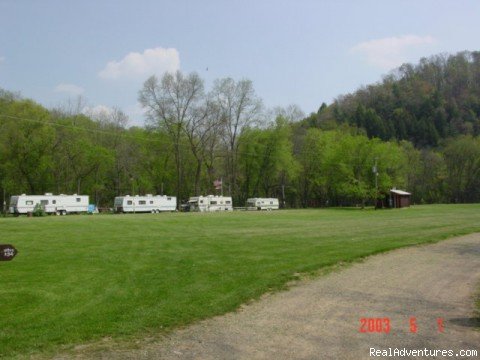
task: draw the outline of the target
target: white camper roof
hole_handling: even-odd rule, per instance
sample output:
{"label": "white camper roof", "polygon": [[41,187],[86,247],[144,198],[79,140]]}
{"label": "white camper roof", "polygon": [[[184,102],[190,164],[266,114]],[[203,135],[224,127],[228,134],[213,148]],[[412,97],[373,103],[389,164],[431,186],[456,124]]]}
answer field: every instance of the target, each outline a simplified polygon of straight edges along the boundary
{"label": "white camper roof", "polygon": [[195,202],[201,199],[231,199],[231,196],[212,195],[207,195],[205,196],[199,195],[201,196],[190,197],[188,202]]}
{"label": "white camper roof", "polygon": [[50,197],[67,197],[72,196],[81,197],[85,197],[89,195],[85,195],[71,194],[72,195],[65,194],[61,194],[55,195],[51,193],[46,193],[43,195],[29,195],[25,194],[17,195],[15,196],[33,197],[43,197],[41,198]]}
{"label": "white camper roof", "polygon": [[127,195],[120,196],[116,196],[116,198],[131,198],[129,197],[136,198],[141,198],[145,197],[149,198],[154,197],[166,198],[167,197],[173,198],[176,196],[164,195],[154,195],[150,194],[142,195],[131,195],[127,194]]}

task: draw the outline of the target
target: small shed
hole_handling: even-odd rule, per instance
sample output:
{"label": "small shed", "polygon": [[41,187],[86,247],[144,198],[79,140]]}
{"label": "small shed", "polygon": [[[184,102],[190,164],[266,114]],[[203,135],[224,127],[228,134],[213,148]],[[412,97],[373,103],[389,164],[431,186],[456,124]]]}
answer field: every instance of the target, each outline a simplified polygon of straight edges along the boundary
{"label": "small shed", "polygon": [[411,193],[402,190],[392,189],[390,191],[390,206],[393,208],[398,208],[409,207],[410,205]]}

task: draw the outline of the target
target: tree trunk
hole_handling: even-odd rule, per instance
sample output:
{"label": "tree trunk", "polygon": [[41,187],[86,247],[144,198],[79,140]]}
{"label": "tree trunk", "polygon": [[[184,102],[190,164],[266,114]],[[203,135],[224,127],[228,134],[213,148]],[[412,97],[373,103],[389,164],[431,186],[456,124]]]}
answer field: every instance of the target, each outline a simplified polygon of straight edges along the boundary
{"label": "tree trunk", "polygon": [[197,165],[195,175],[195,181],[194,185],[195,195],[196,196],[200,195],[200,181],[201,175],[202,159],[197,159]]}

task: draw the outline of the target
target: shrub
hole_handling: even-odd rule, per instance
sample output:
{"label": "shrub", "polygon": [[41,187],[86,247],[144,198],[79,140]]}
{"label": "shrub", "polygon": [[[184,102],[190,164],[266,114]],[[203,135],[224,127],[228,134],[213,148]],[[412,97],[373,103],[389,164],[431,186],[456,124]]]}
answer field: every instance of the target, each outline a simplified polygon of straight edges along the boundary
{"label": "shrub", "polygon": [[37,217],[44,216],[46,215],[45,211],[42,205],[40,204],[36,204],[33,211],[33,216]]}

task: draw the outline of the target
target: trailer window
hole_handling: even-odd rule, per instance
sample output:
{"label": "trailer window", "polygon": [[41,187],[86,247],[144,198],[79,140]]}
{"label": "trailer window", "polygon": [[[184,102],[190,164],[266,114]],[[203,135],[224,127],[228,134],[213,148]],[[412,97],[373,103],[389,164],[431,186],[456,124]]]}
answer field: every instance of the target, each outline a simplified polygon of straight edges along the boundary
{"label": "trailer window", "polygon": [[231,204],[231,201],[226,201],[227,206],[229,204]]}
{"label": "trailer window", "polygon": [[202,204],[203,204],[203,200],[200,200],[199,203]]}
{"label": "trailer window", "polygon": [[130,199],[128,202],[127,200],[127,205],[132,205],[132,201]]}
{"label": "trailer window", "polygon": [[146,201],[142,200],[140,200],[139,203],[139,205],[146,205]]}
{"label": "trailer window", "polygon": [[47,200],[42,200],[40,201],[41,205],[48,205],[49,203],[49,201]]}
{"label": "trailer window", "polygon": [[76,198],[76,202],[81,202],[81,198]]}
{"label": "trailer window", "polygon": [[150,200],[150,204],[153,204],[153,202],[154,201]]}
{"label": "trailer window", "polygon": [[211,201],[210,204],[212,205],[216,205],[217,203],[217,201]]}
{"label": "trailer window", "polygon": [[52,200],[52,204],[56,204],[56,200]]}
{"label": "trailer window", "polygon": [[33,201],[26,201],[26,205],[33,205]]}
{"label": "trailer window", "polygon": [[171,199],[171,197],[167,197],[167,200],[170,201]]}

